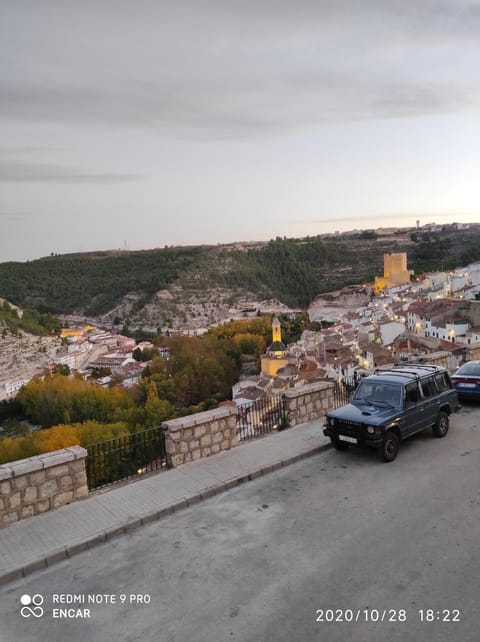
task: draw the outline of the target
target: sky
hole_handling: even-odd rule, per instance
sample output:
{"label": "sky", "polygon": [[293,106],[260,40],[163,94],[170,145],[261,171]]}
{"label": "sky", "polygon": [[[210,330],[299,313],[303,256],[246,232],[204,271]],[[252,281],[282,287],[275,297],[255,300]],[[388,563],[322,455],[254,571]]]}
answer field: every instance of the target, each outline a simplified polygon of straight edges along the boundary
{"label": "sky", "polygon": [[108,0],[6,0],[0,3],[0,262],[30,260],[55,253],[117,249],[137,250],[157,247],[265,240],[279,236],[296,237],[386,226],[480,221],[480,0]]}

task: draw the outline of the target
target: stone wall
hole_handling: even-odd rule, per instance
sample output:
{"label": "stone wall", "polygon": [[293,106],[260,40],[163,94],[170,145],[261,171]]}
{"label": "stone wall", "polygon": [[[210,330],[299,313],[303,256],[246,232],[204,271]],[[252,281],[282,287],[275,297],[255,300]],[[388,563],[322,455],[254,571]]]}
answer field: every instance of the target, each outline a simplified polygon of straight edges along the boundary
{"label": "stone wall", "polygon": [[317,382],[297,388],[291,389],[285,392],[287,419],[290,427],[316,420],[324,417],[327,412],[334,408],[333,383],[327,382]]}
{"label": "stone wall", "polygon": [[480,344],[472,344],[465,347],[465,361],[478,360],[480,360]]}
{"label": "stone wall", "polygon": [[0,465],[0,528],[14,522],[64,505],[88,495],[86,471],[85,467],[87,452],[83,447],[73,446],[66,449],[55,451],[37,456]]}
{"label": "stone wall", "polygon": [[221,451],[230,449],[238,444],[237,425],[236,427],[238,408],[228,406],[167,421],[162,424],[166,431],[166,448],[168,465],[174,467]]}
{"label": "stone wall", "polygon": [[[423,364],[428,365],[435,365],[446,368],[448,371],[450,368],[450,361],[449,363],[450,352],[444,351],[439,351],[417,357],[412,359],[412,363],[418,363],[419,365]],[[409,365],[403,363],[400,365]]]}

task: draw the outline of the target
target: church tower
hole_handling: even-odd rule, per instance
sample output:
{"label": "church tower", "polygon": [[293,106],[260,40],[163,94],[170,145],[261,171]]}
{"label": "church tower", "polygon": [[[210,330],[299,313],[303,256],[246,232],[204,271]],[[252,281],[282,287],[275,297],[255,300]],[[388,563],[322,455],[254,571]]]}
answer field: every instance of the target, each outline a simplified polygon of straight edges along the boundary
{"label": "church tower", "polygon": [[263,375],[270,376],[275,376],[279,369],[288,364],[288,352],[286,346],[282,341],[281,332],[281,326],[279,318],[275,317],[272,321],[272,343],[267,349],[266,354],[261,356],[261,371]]}
{"label": "church tower", "polygon": [[281,333],[281,325],[279,320],[276,316],[272,321],[272,341],[273,343],[278,342],[282,342]]}

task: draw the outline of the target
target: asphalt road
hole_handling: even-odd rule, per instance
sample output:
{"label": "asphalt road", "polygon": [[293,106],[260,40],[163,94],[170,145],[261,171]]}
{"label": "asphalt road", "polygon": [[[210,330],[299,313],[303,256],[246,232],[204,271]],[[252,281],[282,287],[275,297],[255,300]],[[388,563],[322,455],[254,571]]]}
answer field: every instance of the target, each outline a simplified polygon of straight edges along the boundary
{"label": "asphalt road", "polygon": [[[1,642],[73,642],[89,640],[97,642],[212,642],[375,641],[396,640],[471,642],[480,640],[480,406],[468,407],[452,420],[451,430],[445,439],[434,439],[428,430],[403,444],[398,459],[390,464],[379,463],[372,451],[325,452],[227,492],[14,583],[2,587],[0,595]],[[61,609],[72,609],[73,618],[61,618]]]}

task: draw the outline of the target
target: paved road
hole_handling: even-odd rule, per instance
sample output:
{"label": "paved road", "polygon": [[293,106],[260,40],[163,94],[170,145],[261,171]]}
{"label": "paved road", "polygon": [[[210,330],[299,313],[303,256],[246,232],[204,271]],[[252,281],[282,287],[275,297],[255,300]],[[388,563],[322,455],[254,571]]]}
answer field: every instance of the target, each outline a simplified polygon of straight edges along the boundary
{"label": "paved road", "polygon": [[[480,406],[467,409],[452,420],[452,428],[445,439],[433,439],[428,431],[406,442],[394,464],[379,464],[371,451],[326,452],[280,470],[107,543],[3,588],[0,606],[0,639],[5,642],[68,641],[254,642],[273,641],[371,642],[396,640],[473,642],[480,640],[480,562],[477,549],[480,536]],[[21,595],[43,597],[44,617],[21,617]],[[84,596],[96,594],[103,604],[62,604],[58,596],[65,594]],[[71,619],[53,618],[53,608],[73,608],[76,614],[90,617]],[[355,622],[328,622],[332,615],[339,620],[342,616]],[[458,621],[437,621],[437,617]]]}

